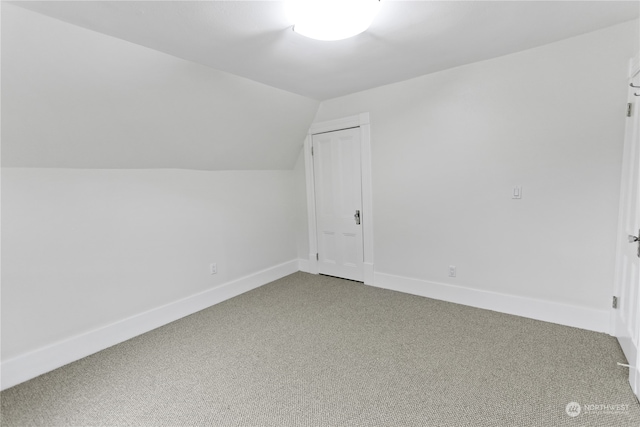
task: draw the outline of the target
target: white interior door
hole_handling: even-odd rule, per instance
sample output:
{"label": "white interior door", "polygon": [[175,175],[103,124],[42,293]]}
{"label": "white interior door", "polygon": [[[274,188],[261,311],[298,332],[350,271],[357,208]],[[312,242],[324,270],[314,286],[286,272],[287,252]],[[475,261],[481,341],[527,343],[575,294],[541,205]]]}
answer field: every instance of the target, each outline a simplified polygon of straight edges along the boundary
{"label": "white interior door", "polygon": [[[640,354],[638,350],[640,345],[640,243],[633,241],[635,236],[639,236],[640,218],[640,96],[635,96],[636,93],[640,94],[640,88],[634,88],[629,86],[629,103],[631,103],[631,116],[627,117],[621,198],[620,228],[616,272],[616,286],[617,308],[614,312],[615,321],[615,333],[631,367],[629,371],[629,380],[636,395],[640,395]],[[637,66],[629,82],[640,87],[640,70]]]}
{"label": "white interior door", "polygon": [[363,282],[362,186],[361,169],[361,153],[360,128],[348,129],[312,135],[315,192],[316,200],[316,217],[318,256],[318,273],[324,274]]}

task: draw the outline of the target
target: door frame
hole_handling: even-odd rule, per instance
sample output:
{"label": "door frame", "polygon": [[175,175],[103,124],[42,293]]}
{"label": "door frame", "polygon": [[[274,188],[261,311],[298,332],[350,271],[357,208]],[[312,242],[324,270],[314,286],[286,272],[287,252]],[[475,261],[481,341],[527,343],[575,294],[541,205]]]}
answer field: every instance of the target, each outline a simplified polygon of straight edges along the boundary
{"label": "door frame", "polygon": [[[628,190],[629,174],[628,162],[633,160],[629,158],[630,154],[630,144],[626,141],[627,137],[625,127],[625,139],[623,149],[622,169],[620,191],[617,234],[616,249],[613,290],[612,295],[620,295],[621,282],[622,278],[622,251],[626,250],[629,244],[626,237],[623,220],[625,209],[625,196]],[[640,55],[629,60],[629,72],[627,80],[633,78],[636,74],[640,73]],[[616,318],[617,312],[615,308],[610,307],[610,335],[617,336],[616,325]],[[633,108],[640,108],[640,102],[636,102]]]}
{"label": "door frame", "polygon": [[[629,243],[627,239],[624,221],[624,214],[626,207],[626,194],[628,193],[631,169],[630,162],[634,161],[632,147],[635,142],[628,137],[629,126],[628,121],[625,126],[625,139],[623,151],[621,182],[617,235],[616,254],[614,276],[613,295],[620,295],[620,291],[622,286],[623,268],[623,251],[628,250]],[[640,398],[640,349],[637,349],[636,360],[629,360],[629,381],[633,391]],[[637,76],[640,72],[640,54],[629,61],[629,73],[627,81]],[[617,337],[619,332],[617,329],[617,309],[611,307],[610,328],[610,334]],[[634,101],[634,114],[637,114],[636,109],[640,108],[640,98],[633,99],[633,95],[629,95],[628,102]],[[640,327],[640,316],[637,320]],[[640,149],[639,145],[634,149]]]}
{"label": "door frame", "polygon": [[308,225],[309,251],[308,257],[310,274],[318,274],[318,266],[317,255],[318,251],[317,238],[316,207],[316,200],[314,180],[314,170],[312,152],[312,136],[319,133],[342,130],[349,128],[359,127],[360,131],[361,157],[362,207],[363,255],[363,270],[364,283],[368,285],[374,285],[373,223],[372,180],[370,130],[370,123],[369,112],[333,120],[312,123],[308,131],[304,144],[305,175],[306,181]]}

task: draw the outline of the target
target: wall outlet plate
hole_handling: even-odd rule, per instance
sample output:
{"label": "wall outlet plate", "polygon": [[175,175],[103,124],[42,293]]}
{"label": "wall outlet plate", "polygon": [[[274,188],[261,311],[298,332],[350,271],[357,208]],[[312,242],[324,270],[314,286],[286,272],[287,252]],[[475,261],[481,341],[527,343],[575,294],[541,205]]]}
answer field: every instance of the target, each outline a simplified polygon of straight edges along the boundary
{"label": "wall outlet plate", "polygon": [[457,270],[456,266],[450,265],[449,268],[449,277],[456,277]]}
{"label": "wall outlet plate", "polygon": [[217,274],[217,264],[215,263],[211,263],[210,266],[210,274],[212,275]]}

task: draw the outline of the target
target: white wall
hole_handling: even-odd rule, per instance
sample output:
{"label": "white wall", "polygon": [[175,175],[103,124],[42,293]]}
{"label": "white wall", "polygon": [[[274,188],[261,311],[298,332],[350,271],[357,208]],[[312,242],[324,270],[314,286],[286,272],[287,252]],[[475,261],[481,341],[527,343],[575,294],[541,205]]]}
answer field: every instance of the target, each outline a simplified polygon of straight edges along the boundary
{"label": "white wall", "polygon": [[[638,51],[638,20],[556,43],[323,102],[315,120],[324,121],[370,111],[371,122],[375,248],[375,270],[388,276],[419,279],[419,287],[441,284],[559,303],[590,309],[606,324],[612,289],[626,93],[627,60]],[[523,199],[512,201],[510,192],[515,185],[523,185]],[[457,265],[458,278],[448,278],[448,265]]]}
{"label": "white wall", "polygon": [[[188,297],[307,254],[301,146],[317,102],[73,26],[2,3],[2,154],[5,167],[2,171],[2,342],[3,380],[7,375],[5,362]],[[376,272],[570,304],[601,310],[608,306],[612,276],[625,89],[617,80],[624,81],[627,58],[637,50],[637,21],[539,48],[324,102],[316,120],[320,121],[370,111],[372,124]],[[201,169],[292,169],[280,171],[201,171],[151,168],[162,167]],[[524,199],[516,201],[509,199],[511,185],[524,185]],[[446,278],[448,264],[458,265],[458,279]],[[208,263],[218,262],[219,274],[210,276]]]}
{"label": "white wall", "polygon": [[121,168],[178,168],[208,170],[291,170],[318,105],[317,101],[236,76],[73,25],[2,2],[2,165],[12,167]]}
{"label": "white wall", "polygon": [[[7,387],[296,270],[297,266],[295,162],[319,102],[33,13],[3,1],[2,28],[2,387]],[[218,263],[218,275],[209,275],[209,263]]]}
{"label": "white wall", "polygon": [[[294,230],[293,171],[217,172],[177,170],[97,170],[4,168],[2,172],[2,357],[3,361],[220,285],[250,274],[297,258]],[[219,274],[209,275],[210,262],[217,262]]]}

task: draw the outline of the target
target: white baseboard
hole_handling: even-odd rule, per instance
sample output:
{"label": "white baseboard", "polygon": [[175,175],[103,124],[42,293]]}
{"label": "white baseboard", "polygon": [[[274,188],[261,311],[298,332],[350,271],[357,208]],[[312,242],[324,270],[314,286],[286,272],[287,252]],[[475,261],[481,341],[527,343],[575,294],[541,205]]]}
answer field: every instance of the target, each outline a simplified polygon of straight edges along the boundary
{"label": "white baseboard", "polygon": [[130,317],[100,328],[83,333],[2,362],[0,366],[1,376],[0,385],[3,390],[114,345],[236,296],[298,271],[299,267],[299,260],[293,260],[235,280],[205,291]]}
{"label": "white baseboard", "polygon": [[365,262],[363,266],[364,280],[363,279],[364,284],[374,286],[375,275],[374,268],[374,264]]}
{"label": "white baseboard", "polygon": [[298,269],[303,272],[310,273],[310,264],[309,260],[305,259],[298,259]]}
{"label": "white baseboard", "polygon": [[593,331],[609,333],[609,312],[605,310],[599,310],[536,299],[517,296],[415,279],[375,272],[373,286],[450,302],[529,318]]}

